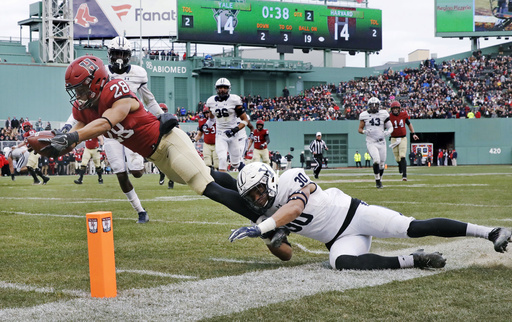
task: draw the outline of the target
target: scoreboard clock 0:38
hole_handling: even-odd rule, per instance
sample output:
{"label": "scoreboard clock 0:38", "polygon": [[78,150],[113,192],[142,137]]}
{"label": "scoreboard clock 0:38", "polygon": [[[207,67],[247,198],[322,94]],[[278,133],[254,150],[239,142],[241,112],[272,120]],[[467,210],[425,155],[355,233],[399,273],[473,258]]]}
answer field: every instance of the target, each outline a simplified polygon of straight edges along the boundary
{"label": "scoreboard clock 0:38", "polygon": [[255,46],[274,47],[278,45],[288,45],[297,48],[337,49],[346,50],[377,51],[382,49],[382,10],[362,8],[353,8],[330,5],[320,5],[267,1],[249,1],[243,2],[196,0],[178,0],[178,40],[200,43],[223,44],[235,44]]}

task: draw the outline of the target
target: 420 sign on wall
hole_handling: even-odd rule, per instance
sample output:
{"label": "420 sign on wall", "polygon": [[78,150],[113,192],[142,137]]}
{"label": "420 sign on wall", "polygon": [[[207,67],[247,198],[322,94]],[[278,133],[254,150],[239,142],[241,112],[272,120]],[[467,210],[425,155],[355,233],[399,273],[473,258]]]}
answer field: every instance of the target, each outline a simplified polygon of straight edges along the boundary
{"label": "420 sign on wall", "polygon": [[298,48],[324,48],[348,50],[377,51],[382,49],[382,15],[381,10],[373,9],[304,4],[267,1],[249,1],[243,2],[192,0],[178,0],[178,40],[202,43],[236,44],[271,47],[278,45],[288,45]]}

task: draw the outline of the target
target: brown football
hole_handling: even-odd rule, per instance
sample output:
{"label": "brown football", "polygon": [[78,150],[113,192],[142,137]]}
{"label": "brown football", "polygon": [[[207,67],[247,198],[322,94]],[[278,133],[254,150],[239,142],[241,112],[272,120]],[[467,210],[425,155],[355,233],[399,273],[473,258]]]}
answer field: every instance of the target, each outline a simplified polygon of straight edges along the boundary
{"label": "brown football", "polygon": [[[28,147],[33,149],[36,153],[38,153],[47,157],[50,157],[49,152],[50,151],[43,151],[41,152],[42,149],[50,144],[49,142],[40,142],[39,139],[50,139],[54,137],[55,135],[50,131],[40,131],[26,138],[25,139],[26,142]],[[73,147],[68,147],[68,148],[62,151],[59,155],[63,155],[73,150]]]}

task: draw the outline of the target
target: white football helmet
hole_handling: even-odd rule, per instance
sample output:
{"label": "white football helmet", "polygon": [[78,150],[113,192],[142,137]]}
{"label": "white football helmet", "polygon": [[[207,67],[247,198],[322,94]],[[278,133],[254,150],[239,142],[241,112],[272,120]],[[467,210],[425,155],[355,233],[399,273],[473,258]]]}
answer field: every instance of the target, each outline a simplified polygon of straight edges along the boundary
{"label": "white football helmet", "polygon": [[[278,179],[276,174],[270,166],[261,162],[254,162],[245,166],[239,173],[237,180],[237,185],[238,191],[242,198],[247,202],[250,207],[259,213],[262,213],[271,207],[277,194],[277,183]],[[258,197],[255,201],[254,197]]]}
{"label": "white football helmet", "polygon": [[124,72],[125,68],[129,65],[129,63],[132,53],[132,47],[130,42],[124,37],[114,37],[110,42],[108,46],[108,56],[110,65],[114,68],[114,71],[120,74]]}
{"label": "white football helmet", "polygon": [[231,84],[230,81],[226,78],[220,78],[216,81],[215,86],[217,94],[220,99],[228,99],[231,88]]}
{"label": "white football helmet", "polygon": [[372,113],[376,113],[379,111],[380,105],[380,101],[378,98],[374,97],[373,97],[369,99],[368,103],[369,111],[367,112]]}

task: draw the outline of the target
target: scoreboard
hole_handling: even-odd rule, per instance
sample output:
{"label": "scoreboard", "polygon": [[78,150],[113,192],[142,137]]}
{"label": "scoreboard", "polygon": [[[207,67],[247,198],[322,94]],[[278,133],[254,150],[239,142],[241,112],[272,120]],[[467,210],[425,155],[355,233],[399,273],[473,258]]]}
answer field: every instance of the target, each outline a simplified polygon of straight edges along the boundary
{"label": "scoreboard", "polygon": [[318,5],[294,3],[267,1],[245,1],[241,2],[201,0],[178,0],[177,6],[178,16],[178,40],[200,43],[221,44],[235,44],[255,46],[274,47],[278,45],[286,45],[299,48],[334,49],[347,50],[376,51],[382,50],[382,11],[375,9],[342,7],[331,5]]}

